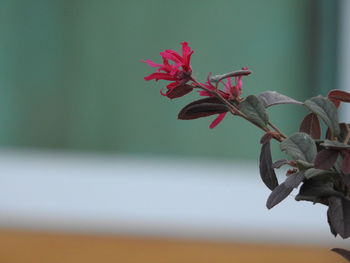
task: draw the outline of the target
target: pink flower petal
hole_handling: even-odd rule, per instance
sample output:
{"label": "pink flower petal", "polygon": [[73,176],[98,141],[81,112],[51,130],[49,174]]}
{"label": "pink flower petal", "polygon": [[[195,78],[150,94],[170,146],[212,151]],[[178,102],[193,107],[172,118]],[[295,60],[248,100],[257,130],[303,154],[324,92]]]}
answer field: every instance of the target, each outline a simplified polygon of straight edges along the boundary
{"label": "pink flower petal", "polygon": [[180,67],[182,63],[178,63],[173,65],[172,64],[171,69],[169,73],[172,75],[174,75],[179,72],[179,67]]}
{"label": "pink flower petal", "polygon": [[156,80],[160,80],[160,79],[173,81],[176,80],[174,77],[167,73],[153,73],[148,76],[144,77],[145,80],[151,80],[155,79]]}
{"label": "pink flower petal", "polygon": [[175,88],[181,84],[178,82],[173,82],[171,83],[166,86],[168,89],[171,89]]}
{"label": "pink flower petal", "polygon": [[182,51],[183,61],[186,67],[189,67],[191,55],[192,55],[194,51],[189,47],[187,42],[183,42],[181,43],[182,47]]}
{"label": "pink flower petal", "polygon": [[207,88],[211,90],[215,90],[217,88],[211,84],[212,83],[208,81],[205,83],[199,83],[201,84]]}
{"label": "pink flower petal", "polygon": [[239,77],[235,77],[236,85],[237,89],[241,90],[242,88],[242,76],[237,76]]}
{"label": "pink flower petal", "polygon": [[181,64],[183,63],[183,59],[182,58],[176,51],[170,50],[166,50],[160,53],[160,55],[164,58],[174,61],[176,63],[181,63]]}
{"label": "pink flower petal", "polygon": [[224,118],[226,116],[227,112],[219,114],[217,118],[210,124],[209,128],[211,128],[211,129],[216,127]]}
{"label": "pink flower petal", "polygon": [[141,62],[145,63],[152,67],[163,67],[163,64],[160,64],[156,63],[149,59],[145,60],[141,60]]}
{"label": "pink flower petal", "polygon": [[188,42],[183,42],[181,43],[182,47],[182,55],[185,56],[186,56],[192,53],[193,52],[190,47],[189,48]]}
{"label": "pink flower petal", "polygon": [[225,92],[230,93],[231,93],[231,90],[232,84],[230,76],[228,79],[227,77],[227,80],[225,84],[225,89],[224,87]]}

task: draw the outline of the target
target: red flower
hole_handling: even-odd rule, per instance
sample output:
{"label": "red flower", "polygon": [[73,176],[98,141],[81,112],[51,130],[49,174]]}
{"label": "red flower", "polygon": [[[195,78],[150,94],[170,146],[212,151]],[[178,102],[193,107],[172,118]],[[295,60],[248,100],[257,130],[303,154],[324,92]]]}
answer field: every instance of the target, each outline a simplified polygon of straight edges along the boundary
{"label": "red flower", "polygon": [[[192,70],[190,64],[190,59],[193,52],[186,42],[181,43],[182,47],[182,56],[177,52],[173,50],[166,50],[160,53],[163,60],[163,64],[158,64],[150,60],[141,61],[152,67],[157,67],[156,72],[149,75],[144,78],[146,80],[151,80],[155,79],[156,81],[161,80],[167,80],[172,82],[166,86],[167,90],[164,94],[161,90],[161,95],[171,98],[175,98],[180,97],[185,95],[193,90],[192,86],[186,84],[191,78]],[[173,63],[169,63],[170,60]]]}
{"label": "red flower", "polygon": [[[225,85],[224,91],[218,90],[217,91],[222,97],[228,100],[233,100],[239,98],[242,93],[242,79],[243,75],[239,76],[235,76],[235,85],[232,85],[231,77],[227,78]],[[210,124],[209,128],[213,128],[217,126],[224,118],[226,116],[227,112],[223,113],[220,113],[216,119]],[[205,82],[207,83],[200,83],[205,87],[210,90],[216,90],[217,88],[209,81]],[[200,96],[207,96],[214,97],[214,95],[204,90],[200,90],[202,91],[199,91]],[[246,68],[241,68],[244,70],[248,70],[247,66]]]}

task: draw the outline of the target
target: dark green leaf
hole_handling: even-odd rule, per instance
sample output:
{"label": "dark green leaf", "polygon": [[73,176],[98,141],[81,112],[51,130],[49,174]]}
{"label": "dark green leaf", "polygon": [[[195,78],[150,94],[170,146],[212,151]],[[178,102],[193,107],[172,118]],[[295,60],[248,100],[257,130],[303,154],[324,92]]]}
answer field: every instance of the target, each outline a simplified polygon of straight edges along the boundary
{"label": "dark green leaf", "polygon": [[270,209],[285,199],[292,191],[295,188],[302,182],[305,177],[304,176],[304,171],[289,175],[285,182],[284,182],[276,187],[271,193],[267,201],[266,205],[268,209]]}
{"label": "dark green leaf", "polygon": [[260,156],[259,165],[260,175],[262,180],[267,187],[271,190],[275,189],[278,185],[278,181],[274,170],[272,166],[272,160],[270,142],[269,140],[262,145]]}
{"label": "dark green leaf", "polygon": [[350,194],[350,176],[347,174],[339,174],[340,176],[341,183],[341,187],[348,197]]}
{"label": "dark green leaf", "polygon": [[227,107],[218,99],[213,97],[209,97],[211,98],[206,98],[198,100],[195,101],[187,105],[180,111],[178,115],[178,119],[185,120],[190,120],[203,117],[210,116],[210,115],[223,113],[228,111]]}
{"label": "dark green leaf", "polygon": [[336,172],[324,170],[312,168],[311,168],[305,171],[305,177],[306,179],[310,179],[317,176],[324,175],[332,175],[337,174]]}
{"label": "dark green leaf", "polygon": [[326,124],[330,129],[335,136],[338,136],[340,131],[338,121],[338,117],[337,110],[335,106],[331,101],[326,98],[321,96],[317,96],[305,101],[305,106],[311,111],[319,116]]}
{"label": "dark green leaf", "polygon": [[314,164],[312,163],[301,160],[296,160],[295,163],[296,161],[296,166],[297,166],[299,170],[306,170],[314,167]]}
{"label": "dark green leaf", "polygon": [[304,200],[305,201],[310,201],[316,203],[320,203],[327,204],[326,199],[330,196],[337,196],[341,197],[344,195],[334,189],[334,182],[333,175],[327,176],[329,175],[319,175],[321,176],[316,176],[311,178],[311,179],[306,180],[300,188],[298,195],[294,199],[298,201]]}
{"label": "dark green leaf", "polygon": [[313,139],[320,139],[321,135],[321,132],[320,123],[316,114],[312,113],[306,115],[302,122],[300,126],[299,131],[302,132],[309,134]]}
{"label": "dark green leaf", "polygon": [[334,249],[330,249],[334,252],[340,255],[344,258],[348,260],[349,262],[350,260],[350,251],[348,250],[347,250],[340,248],[332,248]]}
{"label": "dark green leaf", "polygon": [[300,160],[305,161],[313,164],[313,160],[317,152],[315,143],[309,135],[305,133],[296,133],[281,142],[280,147],[282,151],[287,152],[285,153],[289,155],[295,160]]}
{"label": "dark green leaf", "polygon": [[335,170],[339,173],[342,173],[342,169],[343,157],[342,158],[341,154],[339,154],[337,159],[334,165]]}
{"label": "dark green leaf", "polygon": [[240,110],[247,116],[249,120],[261,127],[266,127],[268,122],[268,116],[262,103],[259,98],[254,95],[249,95],[245,100],[240,103]]}
{"label": "dark green leaf", "polygon": [[[336,230],[335,230],[331,224],[329,215],[327,212],[327,220],[331,233],[335,236],[333,237],[337,237],[338,234]],[[327,204],[328,206],[328,202],[327,200]]]}
{"label": "dark green leaf", "polygon": [[340,235],[343,239],[350,237],[350,201],[346,200],[346,199],[333,196],[332,196],[328,198],[329,203],[329,207],[327,213],[329,217],[330,224],[333,230]]}
{"label": "dark green leaf", "polygon": [[265,108],[275,105],[282,104],[298,104],[302,105],[303,103],[293,99],[289,97],[274,91],[265,91],[267,92],[260,93],[258,96],[262,102]]}

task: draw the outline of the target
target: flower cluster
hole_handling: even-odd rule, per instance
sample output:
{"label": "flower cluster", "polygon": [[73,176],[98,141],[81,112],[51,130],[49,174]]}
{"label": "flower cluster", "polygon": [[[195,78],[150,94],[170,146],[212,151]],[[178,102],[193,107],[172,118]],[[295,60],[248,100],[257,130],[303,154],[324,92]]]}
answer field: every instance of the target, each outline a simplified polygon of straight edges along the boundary
{"label": "flower cluster", "polygon": [[[215,98],[220,98],[233,103],[241,101],[242,87],[242,77],[251,73],[248,69],[243,67],[241,71],[233,72],[227,74],[215,76],[214,79],[216,83],[213,83],[208,76],[207,82],[203,83],[197,82],[192,75],[192,70],[190,62],[193,51],[189,46],[187,42],[182,42],[182,53],[181,55],[176,51],[168,49],[160,53],[163,63],[161,64],[156,63],[149,59],[141,61],[152,67],[157,68],[155,73],[150,74],[143,79],[148,80],[164,80],[172,82],[166,86],[166,92],[161,91],[162,95],[172,99],[181,97],[189,93],[194,89],[197,89],[200,96]],[[216,127],[223,119],[226,115],[229,109],[225,109],[224,112],[220,112],[215,120],[211,123],[210,128]],[[213,111],[197,117],[209,116],[218,112]],[[221,91],[218,87],[219,83],[224,85],[224,89]],[[188,116],[181,119],[189,119]],[[232,80],[233,78],[235,82],[233,85]]]}
{"label": "flower cluster", "polygon": [[172,99],[183,96],[192,91],[193,88],[185,84],[191,80],[192,70],[190,64],[191,56],[193,53],[187,42],[181,43],[182,47],[182,55],[175,51],[169,49],[162,52],[160,54],[163,60],[163,64],[158,64],[150,60],[144,60],[143,62],[148,64],[149,66],[157,68],[156,72],[149,75],[144,78],[146,80],[162,80],[173,81],[165,87],[168,89],[165,93],[161,91],[161,94],[168,97]]}

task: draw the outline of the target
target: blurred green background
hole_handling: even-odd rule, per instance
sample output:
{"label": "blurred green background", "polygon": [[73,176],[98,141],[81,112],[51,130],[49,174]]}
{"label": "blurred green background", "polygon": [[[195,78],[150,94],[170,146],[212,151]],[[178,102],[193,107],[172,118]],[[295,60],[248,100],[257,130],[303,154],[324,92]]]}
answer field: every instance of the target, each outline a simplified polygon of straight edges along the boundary
{"label": "blurred green background", "polygon": [[[244,79],[244,95],[254,94],[267,90],[275,90],[302,101],[312,95],[324,94],[336,85],[336,29],[337,1],[291,0],[236,0],[200,1],[192,0],[170,1],[152,0],[148,1],[76,0],[49,1],[45,0],[2,0],[0,4],[0,28],[1,32],[0,55],[0,145],[7,147],[43,148],[159,155],[210,157],[232,159],[255,159],[259,151],[258,141],[262,133],[244,121],[230,116],[212,131],[208,127],[215,116],[192,121],[177,121],[177,112],[189,102],[197,98],[196,93],[174,101],[159,95],[159,91],[166,83],[145,82],[143,78],[154,70],[139,61],[145,59],[160,61],[159,52],[167,48],[179,50],[181,41],[188,41],[195,52],[192,57],[192,67],[197,78],[203,81],[209,71],[218,74],[248,66],[253,71],[252,75]],[[270,110],[272,120],[287,134],[293,133],[306,112],[299,105],[277,106]]]}

